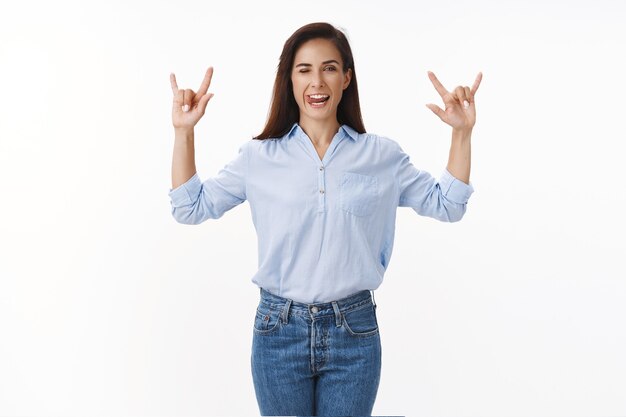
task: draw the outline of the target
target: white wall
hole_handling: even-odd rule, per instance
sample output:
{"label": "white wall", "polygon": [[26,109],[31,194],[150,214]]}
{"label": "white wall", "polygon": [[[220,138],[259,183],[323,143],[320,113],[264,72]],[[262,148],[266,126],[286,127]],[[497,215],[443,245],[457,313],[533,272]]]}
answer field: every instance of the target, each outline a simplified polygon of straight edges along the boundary
{"label": "white wall", "polygon": [[236,155],[238,146],[260,132],[266,116],[277,62],[283,43],[296,28],[314,21],[327,21],[346,29],[354,52],[366,129],[399,141],[417,167],[438,175],[447,162],[451,131],[424,104],[443,104],[425,73],[432,69],[447,88],[472,84],[479,70],[485,75],[476,97],[477,120],[472,139],[472,182],[476,189],[462,222],[447,225],[399,208],[394,252],[383,285],[375,292],[383,346],[383,372],[374,414],[441,416],[626,416],[626,289],[624,261],[624,195],[625,5],[619,1],[446,1],[428,2],[372,1],[260,2],[157,1],[155,2],[26,2],[3,5],[0,17],[0,320],[0,416],[110,416],[258,415],[250,368],[252,322],[259,291],[250,281],[256,266],[256,237],[246,202],[219,219],[191,227],[176,223],[170,214],[172,140],[170,70],[176,73],[180,87],[198,89],[207,65],[216,67],[210,91],[215,94],[196,130],[196,163],[202,180],[213,175]]}

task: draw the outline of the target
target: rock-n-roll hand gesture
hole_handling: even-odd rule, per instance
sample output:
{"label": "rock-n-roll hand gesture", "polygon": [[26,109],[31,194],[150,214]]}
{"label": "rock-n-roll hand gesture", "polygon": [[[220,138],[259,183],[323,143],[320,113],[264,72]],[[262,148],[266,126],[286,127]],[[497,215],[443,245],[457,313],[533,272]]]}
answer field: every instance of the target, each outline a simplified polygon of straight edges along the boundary
{"label": "rock-n-roll hand gesture", "polygon": [[474,96],[480,84],[482,77],[482,72],[479,72],[477,77],[471,89],[467,86],[457,86],[452,93],[445,89],[433,72],[428,71],[428,75],[435,88],[442,98],[445,105],[445,110],[443,110],[435,104],[425,104],[431,110],[444,122],[456,130],[463,131],[471,131],[476,121],[476,117]]}
{"label": "rock-n-roll hand gesture", "polygon": [[176,80],[174,73],[170,73],[170,80],[173,93],[173,99],[172,120],[174,128],[179,129],[192,129],[204,114],[208,101],[213,97],[214,93],[206,93],[210,85],[213,72],[213,67],[208,67],[201,85],[197,93],[190,89],[179,89]]}

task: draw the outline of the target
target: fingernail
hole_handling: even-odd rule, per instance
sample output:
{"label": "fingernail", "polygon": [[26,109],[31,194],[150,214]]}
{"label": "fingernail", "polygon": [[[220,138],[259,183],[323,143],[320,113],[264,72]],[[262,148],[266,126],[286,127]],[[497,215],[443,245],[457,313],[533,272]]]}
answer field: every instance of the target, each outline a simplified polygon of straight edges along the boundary
{"label": "fingernail", "polygon": [[185,112],[187,112],[189,109],[189,105],[183,105],[182,107],[182,111]]}
{"label": "fingernail", "polygon": [[464,107],[467,108],[469,107],[469,102],[466,100],[464,100]]}

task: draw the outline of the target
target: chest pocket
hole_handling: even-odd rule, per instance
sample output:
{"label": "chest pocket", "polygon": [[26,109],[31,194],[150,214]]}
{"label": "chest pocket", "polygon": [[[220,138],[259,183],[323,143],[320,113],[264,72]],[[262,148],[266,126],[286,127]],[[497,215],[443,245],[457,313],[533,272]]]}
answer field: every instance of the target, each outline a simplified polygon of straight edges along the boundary
{"label": "chest pocket", "polygon": [[376,177],[350,172],[344,172],[341,183],[340,192],[340,205],[341,209],[356,216],[362,217],[371,215],[374,211],[379,198],[379,189],[378,180]]}

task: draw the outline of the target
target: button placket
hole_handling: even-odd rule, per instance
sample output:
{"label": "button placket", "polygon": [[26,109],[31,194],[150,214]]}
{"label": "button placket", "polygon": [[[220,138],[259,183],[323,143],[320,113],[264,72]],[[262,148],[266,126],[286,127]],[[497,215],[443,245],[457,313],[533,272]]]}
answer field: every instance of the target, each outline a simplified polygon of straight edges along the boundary
{"label": "button placket", "polygon": [[318,211],[322,213],[325,209],[325,166],[321,165],[318,172],[318,188],[319,192],[318,201]]}

